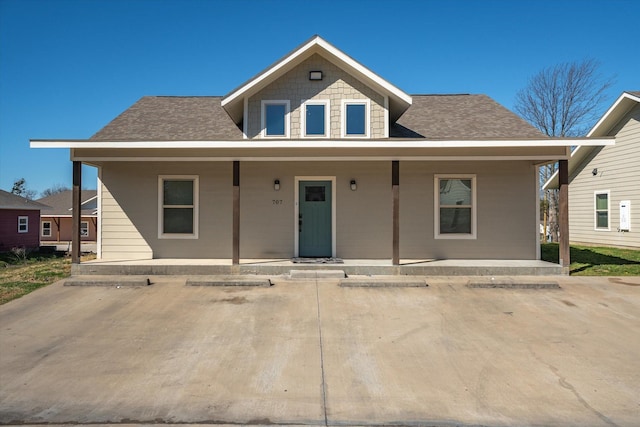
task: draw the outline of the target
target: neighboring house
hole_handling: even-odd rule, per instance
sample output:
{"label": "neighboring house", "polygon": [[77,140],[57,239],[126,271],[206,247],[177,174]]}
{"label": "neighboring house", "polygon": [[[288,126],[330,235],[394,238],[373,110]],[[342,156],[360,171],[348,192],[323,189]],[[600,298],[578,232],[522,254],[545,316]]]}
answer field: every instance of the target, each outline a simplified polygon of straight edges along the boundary
{"label": "neighboring house", "polygon": [[38,202],[32,201],[5,191],[0,189],[0,252],[9,251],[14,248],[37,249],[40,244],[39,235],[40,211],[48,209],[48,206]]}
{"label": "neighboring house", "polygon": [[297,257],[337,257],[355,259],[418,259],[532,259],[539,259],[538,206],[538,165],[568,158],[571,144],[607,144],[607,140],[550,139],[485,95],[408,95],[316,35],[289,54],[225,96],[143,97],[88,140],[31,141],[33,148],[70,148],[75,172],[83,162],[98,167],[98,257],[104,259],[198,258],[221,259],[273,259]]}
{"label": "neighboring house", "polygon": [[[588,137],[615,137],[615,145],[602,147],[578,146],[572,153],[569,163],[569,222],[570,226],[569,235],[571,243],[640,248],[640,91],[623,93],[589,132]],[[555,174],[545,186],[547,188],[557,188],[558,180]]]}
{"label": "neighboring house", "polygon": [[[67,190],[36,200],[53,208],[41,216],[40,229],[40,238],[43,243],[54,242],[70,242],[72,239],[72,190]],[[97,238],[97,190],[81,190],[81,210],[80,233],[83,242],[95,242]]]}

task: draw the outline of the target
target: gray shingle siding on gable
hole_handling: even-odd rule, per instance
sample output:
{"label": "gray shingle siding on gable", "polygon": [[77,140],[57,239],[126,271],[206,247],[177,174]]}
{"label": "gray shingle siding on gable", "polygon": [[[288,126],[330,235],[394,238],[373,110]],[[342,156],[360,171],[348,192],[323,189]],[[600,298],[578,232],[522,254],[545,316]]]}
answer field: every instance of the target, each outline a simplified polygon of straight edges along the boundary
{"label": "gray shingle siding on gable", "polygon": [[[547,137],[515,114],[485,95],[413,95],[413,104],[396,123],[390,123],[390,139],[416,138],[434,140],[535,139]],[[221,97],[156,97],[148,96],[142,98],[89,139],[93,141],[198,141],[243,140],[242,131],[233,121],[221,106]]]}

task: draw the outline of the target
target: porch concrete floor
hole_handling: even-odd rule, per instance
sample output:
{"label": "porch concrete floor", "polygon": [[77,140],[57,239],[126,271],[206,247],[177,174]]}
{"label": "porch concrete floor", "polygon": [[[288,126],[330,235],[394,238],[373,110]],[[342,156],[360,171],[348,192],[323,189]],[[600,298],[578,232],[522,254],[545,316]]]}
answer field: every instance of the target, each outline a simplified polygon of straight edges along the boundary
{"label": "porch concrete floor", "polygon": [[288,259],[241,259],[239,265],[232,265],[231,259],[152,259],[150,260],[94,260],[71,266],[73,275],[107,274],[188,275],[252,274],[273,275],[287,274],[292,270],[308,270],[312,269],[329,270],[342,270],[349,275],[409,275],[432,276],[467,276],[558,275],[564,273],[560,265],[538,260],[476,260],[454,259],[443,260],[411,259],[401,260],[400,265],[396,266],[388,259],[371,260],[353,259],[344,259],[342,263],[331,264],[295,263]]}

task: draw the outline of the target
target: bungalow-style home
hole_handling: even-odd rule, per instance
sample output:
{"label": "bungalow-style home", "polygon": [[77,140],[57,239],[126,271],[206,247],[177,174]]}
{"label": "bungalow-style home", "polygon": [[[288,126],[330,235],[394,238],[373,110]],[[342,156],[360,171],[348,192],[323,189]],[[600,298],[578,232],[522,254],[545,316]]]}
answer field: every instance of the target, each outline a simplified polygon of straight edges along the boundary
{"label": "bungalow-style home", "polygon": [[[615,137],[615,145],[601,147],[579,145],[572,153],[568,163],[570,184],[569,191],[570,242],[580,244],[640,248],[640,91],[623,92],[587,135],[592,138]],[[558,188],[558,178],[555,174],[544,187],[549,188]]]}
{"label": "bungalow-style home", "polygon": [[41,211],[50,208],[45,205],[8,192],[0,189],[0,252],[4,252],[9,251],[14,248],[34,249],[38,249],[40,244],[39,235],[39,228]]}
{"label": "bungalow-style home", "polygon": [[31,140],[32,148],[69,148],[74,166],[74,187],[79,188],[81,163],[98,167],[98,257],[103,260],[170,258],[226,259],[237,265],[240,259],[287,259],[297,257],[339,257],[343,259],[388,259],[395,266],[403,259],[462,259],[539,260],[538,205],[538,165],[568,159],[572,144],[607,144],[609,140],[550,139],[486,95],[410,95],[378,75],[316,35],[255,76],[224,96],[145,96],[87,140]]}
{"label": "bungalow-style home", "polygon": [[[55,243],[72,242],[72,190],[67,190],[36,200],[53,208],[41,216],[40,231],[40,236],[41,242],[48,244]],[[81,211],[80,232],[81,242],[95,242],[97,238],[97,190],[81,190]]]}

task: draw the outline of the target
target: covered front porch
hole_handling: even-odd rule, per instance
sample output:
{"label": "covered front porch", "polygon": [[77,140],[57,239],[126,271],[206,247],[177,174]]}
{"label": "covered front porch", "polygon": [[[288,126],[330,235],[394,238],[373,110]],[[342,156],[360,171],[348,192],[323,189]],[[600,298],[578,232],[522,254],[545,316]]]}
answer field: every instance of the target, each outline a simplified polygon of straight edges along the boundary
{"label": "covered front porch", "polygon": [[295,262],[291,259],[240,259],[237,264],[231,259],[166,259],[107,261],[99,259],[72,264],[72,275],[179,275],[183,276],[198,275],[286,275],[294,271],[340,271],[347,275],[369,275],[373,276],[394,275],[423,276],[534,276],[563,274],[563,269],[560,265],[539,260],[475,260],[455,259],[439,260],[417,259],[402,259],[396,264],[390,259],[373,260],[369,259],[347,259],[325,263],[319,262]]}

